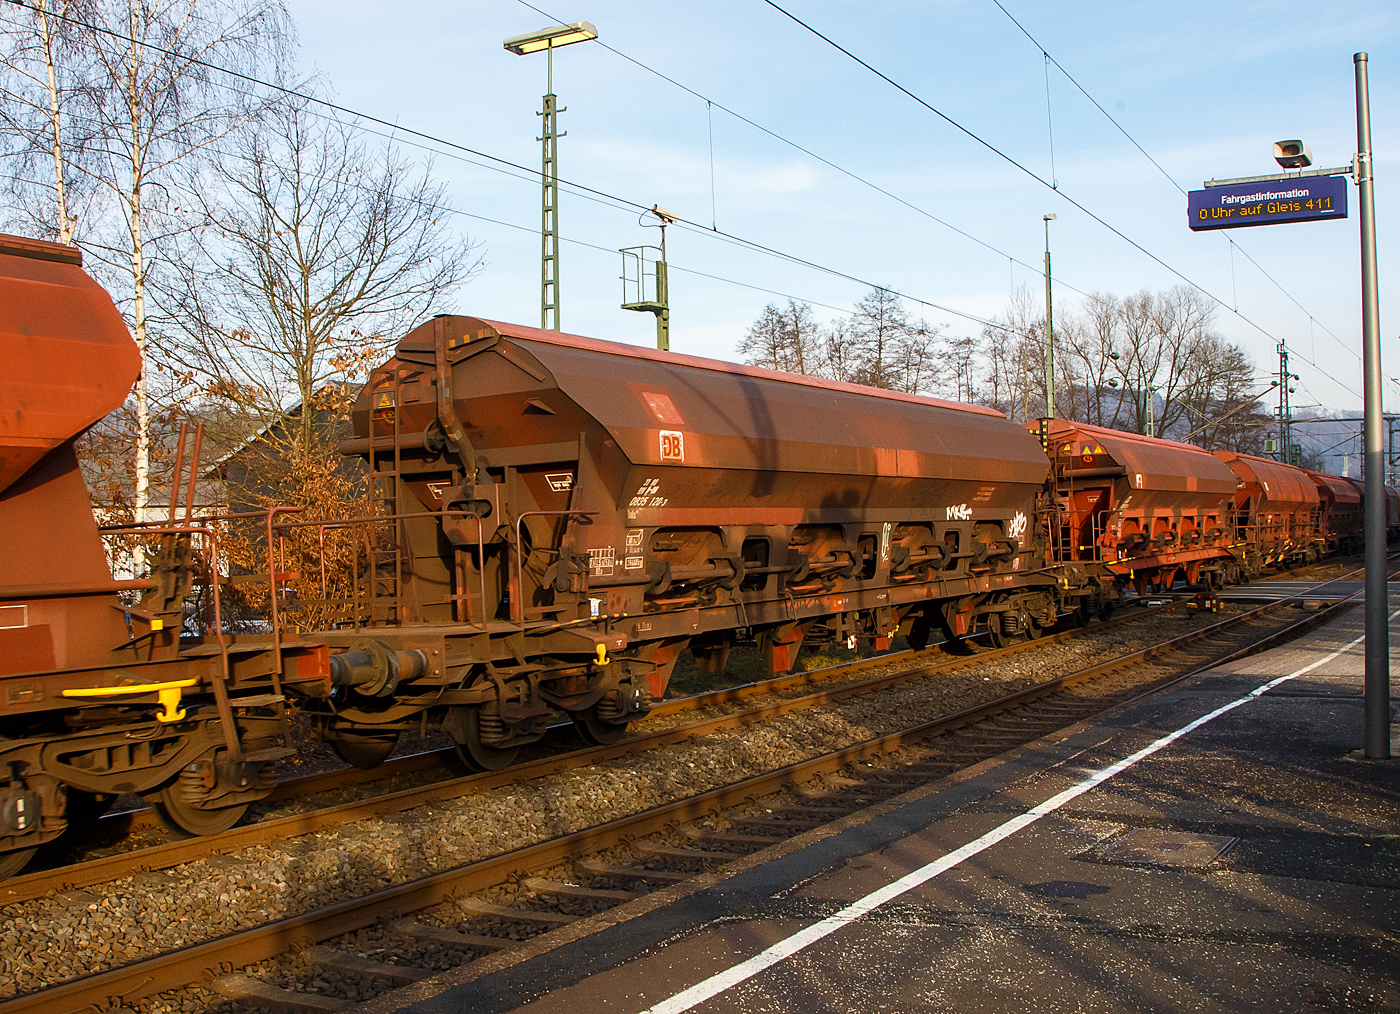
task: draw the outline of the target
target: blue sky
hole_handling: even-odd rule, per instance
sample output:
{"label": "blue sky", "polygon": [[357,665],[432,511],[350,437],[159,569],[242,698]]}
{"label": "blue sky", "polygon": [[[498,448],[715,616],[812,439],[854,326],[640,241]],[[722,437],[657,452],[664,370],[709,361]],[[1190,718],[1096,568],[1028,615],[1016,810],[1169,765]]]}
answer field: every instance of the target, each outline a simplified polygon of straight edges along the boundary
{"label": "blue sky", "polygon": [[[1302,3],[1002,3],[1163,168],[1158,169],[1054,66],[1049,71],[1053,172],[1043,54],[991,0],[843,3],[788,0],[786,7],[1036,174],[1059,183],[1054,193],[759,0],[721,0],[703,5],[613,0],[531,0],[548,18],[516,0],[427,1],[392,9],[353,0],[292,0],[305,65],[324,71],[343,104],[533,169],[539,164],[538,116],[546,58],[504,52],[502,39],[560,21],[590,20],[613,51],[588,42],[555,53],[555,89],[563,106],[560,177],[647,206],[656,202],[686,218],[853,276],[856,282],[739,247],[704,229],[669,230],[673,350],[727,359],[772,292],[846,308],[873,283],[981,318],[1001,313],[1013,285],[1042,291],[1043,213],[1057,213],[1052,229],[1057,305],[1073,305],[1084,292],[1128,293],[1180,284],[1172,268],[1223,300],[1218,326],[1252,353],[1262,375],[1276,368],[1275,340],[1287,339],[1302,381],[1294,404],[1360,408],[1359,269],[1355,188],[1350,220],[1191,234],[1182,193],[1209,178],[1271,173],[1270,143],[1285,136],[1307,139],[1319,166],[1346,165],[1355,149],[1352,53],[1369,51],[1376,165],[1382,326],[1387,375],[1400,376],[1396,228],[1400,226],[1400,5],[1373,2],[1329,8]],[[461,230],[480,242],[487,266],[457,297],[458,312],[531,324],[539,323],[539,184],[439,153],[434,172],[449,183]],[[560,204],[562,325],[568,331],[644,345],[655,341],[652,317],[621,310],[619,248],[656,241],[635,212],[566,192]],[[929,213],[913,210],[650,73],[618,54],[637,60]],[[978,325],[942,310],[910,304],[953,334],[977,334]],[[1171,267],[1156,262],[1076,208],[1062,194],[1073,198]],[[1387,408],[1400,408],[1400,384],[1386,388]]]}

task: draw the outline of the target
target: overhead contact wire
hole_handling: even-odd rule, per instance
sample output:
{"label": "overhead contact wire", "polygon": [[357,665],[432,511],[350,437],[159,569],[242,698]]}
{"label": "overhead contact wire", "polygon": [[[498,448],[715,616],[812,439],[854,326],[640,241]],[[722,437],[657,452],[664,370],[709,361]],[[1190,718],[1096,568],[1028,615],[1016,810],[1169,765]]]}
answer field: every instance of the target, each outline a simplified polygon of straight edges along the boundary
{"label": "overhead contact wire", "polygon": [[[247,74],[145,42],[145,48],[230,77],[326,108],[342,114],[373,123],[396,133],[401,133],[451,149],[442,153],[457,158],[456,152],[463,152],[534,177],[538,175],[533,170],[513,162],[428,133],[367,114],[296,89],[263,80]],[[1009,333],[1010,329],[1004,325],[891,288],[724,231],[710,228],[680,217],[677,222],[703,234],[722,237],[738,245],[871,288],[877,288],[927,307]],[[652,210],[650,206],[561,178],[559,184],[644,212]],[[121,34],[71,16],[48,12],[51,16],[102,34],[121,39]],[[37,10],[25,0],[7,0],[14,5]]]}
{"label": "overhead contact wire", "polygon": [[[1053,64],[1065,77],[1123,136],[1135,148],[1184,196],[1188,193],[1165,169],[1126,129],[1113,115],[1066,70],[999,0],[991,0],[1034,46],[1041,51],[1048,63]],[[1244,256],[1282,293],[1313,321],[1314,317],[1296,298],[1293,294],[1256,261],[1244,248],[1231,240],[1232,246]],[[1344,349],[1360,360],[1360,355],[1323,324],[1316,323]]]}
{"label": "overhead contact wire", "polygon": [[[827,158],[664,73],[599,40],[595,40],[597,45],[624,60],[672,85],[682,91],[726,113],[741,122],[811,158],[822,164],[944,227],[970,241],[1033,272],[1041,272],[1040,267],[1018,259],[988,242]],[[564,24],[549,13],[525,0],[516,0],[524,6],[557,24]],[[1086,297],[1093,294],[1057,278],[1056,284]]]}
{"label": "overhead contact wire", "polygon": [[[1060,195],[1065,201],[1179,279],[1200,292],[1272,341],[1279,340],[1254,320],[1229,306],[1225,301],[1146,248],[1096,213],[991,143],[956,121],[919,96],[830,37],[785,9],[773,0],[763,0],[772,8],[866,69],[976,143],[1005,161],[1046,188]],[[1309,363],[1321,374],[1355,397],[1360,397],[1359,393],[1314,363]]]}

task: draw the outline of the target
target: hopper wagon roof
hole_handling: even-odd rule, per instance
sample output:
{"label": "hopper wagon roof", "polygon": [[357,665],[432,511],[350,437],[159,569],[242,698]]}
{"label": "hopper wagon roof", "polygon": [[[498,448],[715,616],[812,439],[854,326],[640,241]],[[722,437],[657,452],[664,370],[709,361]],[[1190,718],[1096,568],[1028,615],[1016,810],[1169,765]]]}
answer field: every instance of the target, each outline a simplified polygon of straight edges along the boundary
{"label": "hopper wagon roof", "polygon": [[[878,389],[487,320],[457,318],[472,332],[488,338],[492,332],[525,352],[549,373],[561,391],[606,429],[633,463],[882,476],[951,478],[1041,484],[1048,466],[1036,439],[996,410],[901,392]],[[663,455],[658,437],[661,432],[681,432],[684,460]],[[409,337],[401,347],[417,349]]]}
{"label": "hopper wagon roof", "polygon": [[1345,478],[1312,470],[1305,470],[1317,485],[1330,491],[1334,503],[1358,503],[1362,500],[1360,492],[1354,484]]}
{"label": "hopper wagon roof", "polygon": [[1321,502],[1317,486],[1305,471],[1299,468],[1269,459],[1235,452],[1213,451],[1214,455],[1229,465],[1232,471],[1247,483],[1257,483],[1262,487],[1265,499],[1269,504],[1282,509],[1313,506]]}
{"label": "hopper wagon roof", "polygon": [[1194,491],[1219,494],[1223,498],[1234,493],[1237,487],[1235,476],[1224,462],[1210,453],[1193,445],[1066,420],[1050,420],[1049,434],[1052,452],[1060,456],[1089,457],[1093,460],[1086,467],[1098,466],[1105,458],[1139,479],[1133,486],[1149,490]]}

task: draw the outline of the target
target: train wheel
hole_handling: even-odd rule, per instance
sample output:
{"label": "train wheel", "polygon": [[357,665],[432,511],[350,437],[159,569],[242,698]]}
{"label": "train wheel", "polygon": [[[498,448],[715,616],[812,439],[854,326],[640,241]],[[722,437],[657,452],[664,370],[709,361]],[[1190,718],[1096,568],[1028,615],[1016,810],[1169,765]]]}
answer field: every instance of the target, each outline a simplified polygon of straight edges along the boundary
{"label": "train wheel", "polygon": [[153,808],[164,824],[171,830],[197,837],[220,833],[234,826],[245,815],[249,804],[245,804],[215,809],[202,809],[194,807],[185,798],[177,781],[161,790],[152,803]]}
{"label": "train wheel", "polygon": [[1021,640],[1021,635],[1008,636],[1001,634],[999,629],[989,630],[991,642],[994,648],[1002,648],[1007,647]]}
{"label": "train wheel", "polygon": [[616,723],[604,721],[598,717],[596,706],[581,712],[571,712],[571,717],[580,736],[586,742],[593,745],[611,745],[620,741],[629,729],[627,723]]}
{"label": "train wheel", "polygon": [[0,880],[6,879],[19,873],[25,867],[36,852],[37,847],[0,853]]}
{"label": "train wheel", "polygon": [[455,745],[456,752],[464,765],[470,769],[481,771],[499,771],[515,763],[519,754],[519,747],[499,748],[482,742],[480,727],[480,708],[475,706],[465,706],[460,727],[465,741]]}
{"label": "train wheel", "polygon": [[371,769],[378,766],[390,755],[398,743],[399,732],[377,733],[359,730],[338,732],[337,737],[331,744],[338,756],[349,764],[362,769]]}
{"label": "train wheel", "polygon": [[994,648],[1003,648],[1022,640],[1023,632],[1012,635],[1004,634],[1001,619],[1003,614],[990,614],[988,625],[988,631],[990,640]]}

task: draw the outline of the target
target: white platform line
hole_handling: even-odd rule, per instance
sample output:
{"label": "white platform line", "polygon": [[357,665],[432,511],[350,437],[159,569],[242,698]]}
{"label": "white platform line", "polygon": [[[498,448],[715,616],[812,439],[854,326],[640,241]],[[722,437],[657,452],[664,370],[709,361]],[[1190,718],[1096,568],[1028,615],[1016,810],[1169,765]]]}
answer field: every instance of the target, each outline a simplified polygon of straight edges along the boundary
{"label": "white platform line", "polygon": [[[1081,781],[961,847],[848,905],[837,913],[774,944],[753,957],[716,974],[647,1009],[641,1014],[681,1014],[754,976],[832,934],[878,908],[987,849],[1202,726],[1268,692],[1275,687],[1324,665],[1364,641],[1364,633],[1335,651],[1291,673],[1259,686],[1248,694],[1210,711],[1132,754],[1091,774]],[[1400,614],[1399,609],[1388,618],[1392,621]]]}

